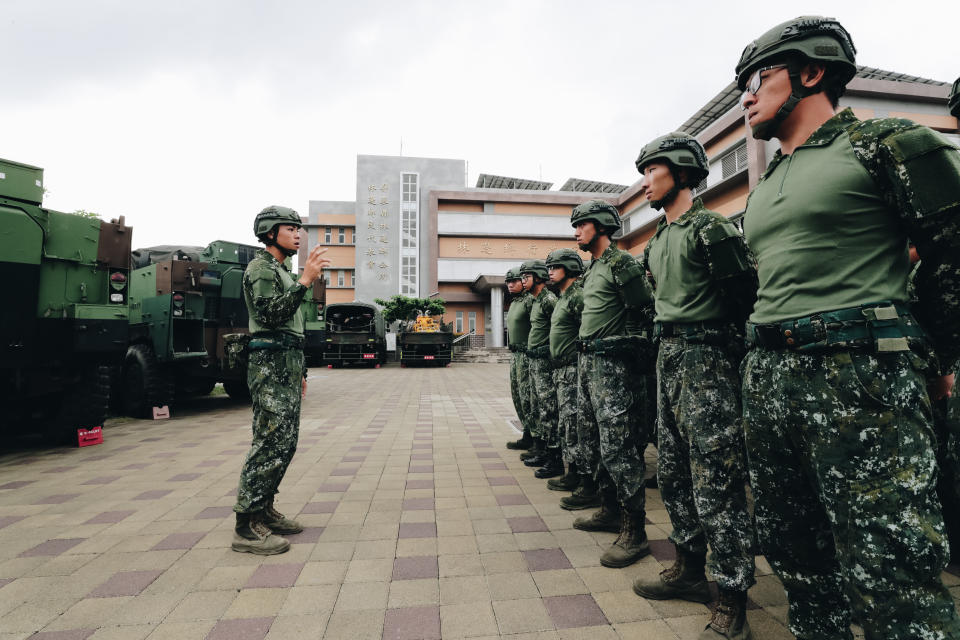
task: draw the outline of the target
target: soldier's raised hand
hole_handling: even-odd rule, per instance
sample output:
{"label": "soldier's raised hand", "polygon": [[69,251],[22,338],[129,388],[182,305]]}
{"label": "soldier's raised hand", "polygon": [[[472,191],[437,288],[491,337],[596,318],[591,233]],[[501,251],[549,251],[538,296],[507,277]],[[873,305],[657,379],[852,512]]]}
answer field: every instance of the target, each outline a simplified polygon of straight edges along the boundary
{"label": "soldier's raised hand", "polygon": [[312,285],[314,281],[318,279],[323,269],[331,264],[331,260],[322,256],[328,251],[328,247],[315,246],[310,252],[306,260],[303,271],[299,282],[308,287]]}

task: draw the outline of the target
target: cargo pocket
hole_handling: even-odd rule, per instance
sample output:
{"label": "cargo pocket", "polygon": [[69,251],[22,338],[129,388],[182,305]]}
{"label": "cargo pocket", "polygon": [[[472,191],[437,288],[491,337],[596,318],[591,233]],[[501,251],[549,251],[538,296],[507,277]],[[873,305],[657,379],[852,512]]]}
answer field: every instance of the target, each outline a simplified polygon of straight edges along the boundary
{"label": "cargo pocket", "polygon": [[892,592],[908,584],[914,585],[927,583],[938,575],[946,562],[946,546],[942,518],[934,503],[934,493],[931,487],[930,471],[921,471],[915,466],[908,466],[884,476],[850,482],[847,498],[847,524],[845,554],[849,557],[848,576],[858,591]]}

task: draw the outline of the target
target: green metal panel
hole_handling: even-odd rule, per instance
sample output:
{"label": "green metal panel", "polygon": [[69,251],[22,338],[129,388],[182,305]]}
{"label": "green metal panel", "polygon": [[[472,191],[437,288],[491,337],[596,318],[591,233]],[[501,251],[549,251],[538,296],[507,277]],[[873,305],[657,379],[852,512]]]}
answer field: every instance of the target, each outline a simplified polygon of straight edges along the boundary
{"label": "green metal panel", "polygon": [[244,267],[253,259],[257,246],[248,245],[225,241],[218,240],[209,244],[201,255],[201,260],[211,263],[224,263],[240,265]]}
{"label": "green metal panel", "polygon": [[143,311],[142,307],[144,300],[153,297],[156,293],[156,269],[155,264],[131,271],[128,281],[128,295],[130,311],[129,317],[131,324],[138,324],[143,321],[142,317]]}
{"label": "green metal panel", "polygon": [[109,300],[109,270],[91,265],[65,261],[44,260],[41,265],[37,313],[38,317],[69,317],[68,307],[77,304],[107,304]]}
{"label": "green metal panel", "polygon": [[171,301],[172,293],[159,296],[144,298],[141,303],[142,315],[142,321],[147,324],[155,355],[160,362],[170,361],[174,356],[172,345],[171,320]]}
{"label": "green metal panel", "polygon": [[5,262],[39,265],[41,260],[41,250],[43,242],[43,233],[41,227],[23,210],[5,206],[0,206],[0,259]]}
{"label": "green metal panel", "polygon": [[0,159],[0,196],[9,197],[39,205],[42,201],[43,195],[43,169],[29,165],[8,160]]}
{"label": "green metal panel", "polygon": [[86,264],[95,264],[96,260],[100,230],[100,220],[92,218],[48,210],[49,220],[49,230],[44,247],[44,257],[79,262]]}
{"label": "green metal panel", "polygon": [[67,306],[67,317],[78,319],[123,320],[127,320],[128,316],[127,306],[117,304],[109,305],[103,304],[75,304]]}

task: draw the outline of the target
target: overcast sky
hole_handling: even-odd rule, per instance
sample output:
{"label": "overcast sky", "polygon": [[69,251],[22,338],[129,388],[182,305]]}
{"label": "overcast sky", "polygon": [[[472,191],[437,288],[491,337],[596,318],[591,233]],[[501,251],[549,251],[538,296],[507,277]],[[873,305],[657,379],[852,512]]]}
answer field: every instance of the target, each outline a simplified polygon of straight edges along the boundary
{"label": "overcast sky", "polygon": [[0,0],[0,97],[0,157],[45,167],[46,207],[64,211],[91,210],[107,219],[125,214],[136,247],[160,244],[205,244],[217,238],[252,243],[252,216],[267,204],[289,205],[305,215],[309,200],[354,200],[357,154],[400,154],[425,157],[466,159],[472,188],[479,173],[548,180],[557,188],[569,177],[630,184],[638,177],[632,163],[644,142],[677,127],[729,83],[743,46],[769,28],[803,13],[836,16],[852,34],[861,64],[951,82],[960,74],[960,10],[955,2],[817,1],[803,3],[542,1],[429,1],[77,0]]}

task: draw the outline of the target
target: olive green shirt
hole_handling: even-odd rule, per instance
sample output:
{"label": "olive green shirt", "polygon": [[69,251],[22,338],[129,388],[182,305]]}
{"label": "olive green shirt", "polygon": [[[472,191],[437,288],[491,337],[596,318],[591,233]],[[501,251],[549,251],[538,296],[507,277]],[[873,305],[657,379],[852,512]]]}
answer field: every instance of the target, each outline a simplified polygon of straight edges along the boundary
{"label": "olive green shirt", "polygon": [[530,314],[530,330],[527,346],[528,350],[548,345],[550,331],[551,319],[557,300],[557,296],[545,286],[534,299]]}
{"label": "olive green shirt", "polygon": [[255,257],[248,265],[243,275],[242,286],[249,317],[248,327],[251,334],[282,332],[302,337],[304,333],[304,314],[301,310],[301,304],[308,288],[299,283],[284,264],[278,261],[268,252],[262,249],[257,251]]}
{"label": "olive green shirt", "polygon": [[549,338],[551,359],[562,361],[569,361],[576,357],[577,351],[575,343],[579,335],[580,321],[584,303],[582,281],[577,278],[559,297],[551,319]]}
{"label": "olive green shirt", "polygon": [[507,324],[509,345],[514,346],[522,346],[526,347],[530,331],[530,314],[533,303],[533,297],[529,292],[524,292],[512,298],[506,320]]}
{"label": "olive green shirt", "polygon": [[705,248],[702,231],[715,224],[733,225],[721,215],[705,208],[700,198],[696,198],[691,208],[670,224],[662,217],[653,237],[649,240],[644,254],[647,268],[655,284],[654,297],[657,322],[698,322],[723,319],[726,314],[722,292],[713,277],[709,256]]}
{"label": "olive green shirt", "polygon": [[751,321],[757,323],[769,323],[881,301],[907,301],[907,280],[910,269],[907,241],[897,209],[889,205],[874,178],[858,156],[848,128],[859,123],[849,108],[830,119],[789,155],[778,153],[749,197],[744,220],[745,236],[758,261],[759,290]]}
{"label": "olive green shirt", "polygon": [[627,312],[625,304],[620,294],[620,290],[613,271],[613,262],[636,261],[632,255],[611,245],[599,258],[592,260],[583,277],[583,307],[579,335],[580,339],[587,340],[615,336],[627,335],[626,328]]}

